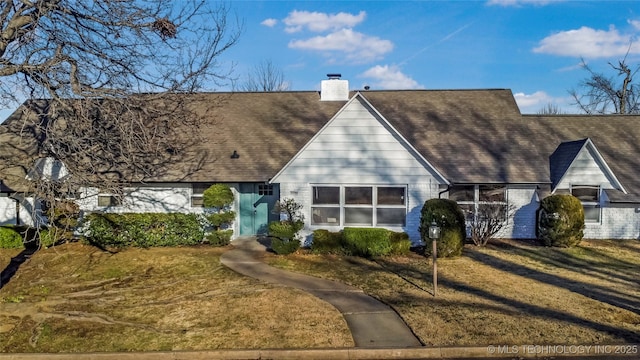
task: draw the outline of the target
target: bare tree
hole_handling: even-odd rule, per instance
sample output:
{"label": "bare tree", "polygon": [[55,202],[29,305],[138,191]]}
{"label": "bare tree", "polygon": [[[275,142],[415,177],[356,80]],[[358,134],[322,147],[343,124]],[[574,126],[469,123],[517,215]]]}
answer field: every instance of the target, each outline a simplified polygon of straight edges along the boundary
{"label": "bare tree", "polygon": [[581,91],[573,89],[568,91],[574,99],[577,106],[583,111],[588,114],[635,114],[640,113],[640,93],[637,84],[633,82],[634,78],[640,67],[633,69],[626,63],[626,56],[616,64],[609,62],[609,66],[614,70],[616,74],[609,77],[602,73],[598,73],[591,69],[587,63],[582,59],[581,66],[589,73],[589,77],[584,80],[580,83]]}
{"label": "bare tree", "polygon": [[264,60],[257,65],[248,73],[244,82],[240,87],[241,91],[269,92],[285,91],[289,89],[289,84],[286,80],[283,71],[275,66],[271,60]]}
{"label": "bare tree", "polygon": [[[80,186],[94,186],[116,193],[126,183],[159,177],[164,170],[163,165],[190,156],[185,149],[198,138],[198,122],[203,119],[202,110],[196,117],[189,93],[226,84],[230,79],[232,67],[222,66],[219,56],[238,41],[242,25],[234,19],[227,6],[206,1],[138,0],[8,0],[0,2],[0,107],[12,107],[29,98],[0,130],[0,161],[4,178],[15,172],[30,173],[29,193],[52,204],[64,193]],[[34,170],[34,159],[48,159],[50,164],[59,163],[66,175],[55,177]]]}
{"label": "bare tree", "polygon": [[508,219],[513,216],[514,208],[512,204],[488,203],[478,205],[477,212],[474,214],[470,214],[468,224],[470,227],[470,238],[476,246],[484,246],[507,225]]}
{"label": "bare tree", "polygon": [[539,115],[553,115],[564,114],[564,113],[557,104],[549,103],[547,103],[544,107],[537,111],[538,116]]}

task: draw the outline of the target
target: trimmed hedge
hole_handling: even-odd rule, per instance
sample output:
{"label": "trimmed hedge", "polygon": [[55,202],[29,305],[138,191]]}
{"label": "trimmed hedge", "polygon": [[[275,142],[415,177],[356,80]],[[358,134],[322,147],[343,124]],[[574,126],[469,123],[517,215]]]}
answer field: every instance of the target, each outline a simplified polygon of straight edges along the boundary
{"label": "trimmed hedge", "polygon": [[355,256],[370,257],[387,255],[391,253],[391,242],[389,238],[388,230],[380,228],[344,228],[343,233],[344,244],[346,249]]}
{"label": "trimmed hedge", "polygon": [[20,248],[24,247],[23,239],[19,232],[12,228],[6,227],[0,227],[0,248],[9,249]]}
{"label": "trimmed hedge", "polygon": [[324,229],[320,229],[313,231],[313,240],[311,244],[311,252],[318,254],[327,254],[348,255],[352,255],[344,248],[342,233],[340,232],[331,232]]}
{"label": "trimmed hedge", "polygon": [[545,246],[568,247],[572,247],[578,244],[583,238],[584,220],[584,210],[582,204],[579,199],[571,195],[566,194],[550,195],[543,199],[540,204],[540,208],[538,214],[538,238]]}
{"label": "trimmed hedge", "polygon": [[329,254],[349,255],[367,257],[394,255],[403,255],[409,253],[410,249],[411,243],[407,234],[402,232],[395,232],[381,228],[346,228],[341,232],[331,232],[327,230],[315,230],[313,234],[313,241],[311,247],[312,252],[322,254]]}
{"label": "trimmed hedge", "polygon": [[425,254],[429,256],[432,252],[432,239],[429,238],[429,228],[434,221],[441,228],[440,239],[437,240],[437,257],[450,257],[459,256],[462,252],[466,236],[465,216],[456,202],[448,199],[431,199],[426,201],[421,211],[421,219],[420,228],[421,240],[426,244],[425,249]]}
{"label": "trimmed hedge", "polygon": [[152,213],[98,214],[94,213],[87,216],[88,224],[87,236],[90,242],[97,245],[106,247],[110,246],[119,247],[133,246],[140,247],[195,245],[203,242],[204,230],[196,214],[160,213]]}

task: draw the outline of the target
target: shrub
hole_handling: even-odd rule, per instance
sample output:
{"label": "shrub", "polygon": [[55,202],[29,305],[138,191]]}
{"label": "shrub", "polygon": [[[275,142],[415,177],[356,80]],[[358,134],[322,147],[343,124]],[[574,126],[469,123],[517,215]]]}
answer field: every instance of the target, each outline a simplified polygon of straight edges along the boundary
{"label": "shrub", "polygon": [[214,184],[203,192],[203,204],[210,212],[205,216],[211,231],[207,234],[205,238],[208,243],[214,246],[224,246],[228,245],[233,234],[233,230],[229,229],[235,218],[235,212],[231,211],[230,208],[233,202],[234,198],[233,192],[229,186],[225,184]]}
{"label": "shrub", "polygon": [[388,255],[392,250],[390,238],[388,230],[380,228],[345,228],[343,231],[343,236],[345,247],[351,254],[355,256],[370,257]]}
{"label": "shrub", "polygon": [[541,201],[540,208],[538,212],[538,238],[545,246],[570,247],[577,245],[583,239],[584,219],[584,209],[579,199],[571,195],[552,195],[545,198]]}
{"label": "shrub", "polygon": [[430,199],[425,202],[421,212],[421,220],[419,229],[421,236],[421,240],[426,244],[425,249],[425,254],[429,256],[432,252],[432,239],[429,238],[429,228],[434,221],[441,228],[440,239],[437,240],[437,257],[451,257],[460,255],[466,238],[465,218],[462,211],[455,201],[447,199]]}
{"label": "shrub", "polygon": [[234,197],[233,193],[229,186],[225,184],[214,184],[203,192],[203,204],[205,207],[216,208],[223,208],[233,203]]}
{"label": "shrub", "polygon": [[303,228],[303,223],[298,222],[292,223],[288,221],[276,221],[269,223],[268,228],[269,236],[284,241],[295,241],[300,242],[299,236],[297,234]]}
{"label": "shrub", "polygon": [[54,246],[62,241],[71,239],[72,235],[62,229],[55,227],[51,227],[48,229],[43,229],[38,232],[39,245],[42,247],[47,248]]}
{"label": "shrub", "polygon": [[301,212],[302,206],[293,199],[287,198],[278,201],[275,205],[274,212],[285,218],[284,220],[271,222],[268,226],[268,232],[272,240],[271,246],[272,250],[278,254],[288,254],[297,250],[300,246],[300,238],[299,233],[304,227],[304,217]]}
{"label": "shrub", "polygon": [[331,254],[350,255],[346,250],[344,246],[343,237],[341,232],[331,232],[324,229],[320,229],[313,232],[313,240],[311,244],[311,252],[318,254]]}
{"label": "shrub", "polygon": [[285,255],[293,253],[297,251],[300,247],[300,242],[298,241],[287,240],[283,240],[276,238],[272,238],[271,243],[271,248],[276,254],[281,255]]}
{"label": "shrub", "polygon": [[44,230],[40,230],[38,235],[39,241],[39,245],[47,248],[55,245],[59,243],[72,240],[74,236],[74,230],[78,227],[79,223],[78,219],[80,214],[79,207],[76,203],[68,200],[56,200],[48,202],[47,218],[48,216],[48,228]]}
{"label": "shrub", "polygon": [[0,227],[0,248],[8,249],[19,248],[23,248],[23,239],[21,235],[15,230],[11,228],[7,227]]}
{"label": "shrub", "polygon": [[411,246],[411,242],[407,233],[401,232],[390,232],[389,233],[391,245],[391,254],[396,255],[405,255],[409,253]]}
{"label": "shrub", "polygon": [[220,247],[229,245],[234,230],[219,230],[210,233],[206,235],[205,239],[210,245]]}
{"label": "shrub", "polygon": [[89,222],[88,233],[89,241],[100,246],[113,246],[117,247],[130,246],[143,247],[166,246],[195,245],[203,242],[204,231],[196,214],[167,214],[163,213],[119,214],[91,214],[86,218]]}

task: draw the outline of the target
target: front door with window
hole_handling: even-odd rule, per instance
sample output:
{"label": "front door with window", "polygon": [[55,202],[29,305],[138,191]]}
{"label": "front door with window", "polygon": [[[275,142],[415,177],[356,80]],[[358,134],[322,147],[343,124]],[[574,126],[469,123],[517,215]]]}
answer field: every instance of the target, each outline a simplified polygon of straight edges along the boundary
{"label": "front door with window", "polygon": [[279,187],[275,184],[253,183],[242,183],[239,187],[239,231],[241,236],[249,236],[266,234],[268,229],[268,223],[279,218],[278,214],[273,214],[273,209],[279,197]]}

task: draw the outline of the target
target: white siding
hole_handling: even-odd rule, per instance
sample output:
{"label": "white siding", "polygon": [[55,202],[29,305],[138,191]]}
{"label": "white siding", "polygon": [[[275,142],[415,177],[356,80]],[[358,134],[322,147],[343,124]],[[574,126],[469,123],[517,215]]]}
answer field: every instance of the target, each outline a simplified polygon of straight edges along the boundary
{"label": "white siding", "polygon": [[286,182],[301,183],[366,184],[396,184],[429,183],[433,181],[434,175],[429,171],[427,166],[387,125],[359,101],[353,101],[303,149],[273,181],[281,184]]}
{"label": "white siding", "polygon": [[613,179],[608,176],[605,166],[597,161],[594,151],[590,146],[585,146],[578,155],[577,155],[572,164],[567,170],[561,180],[555,187],[559,189],[569,189],[571,185],[599,185],[604,189],[611,189],[615,188]]}
{"label": "white siding", "polygon": [[191,208],[190,200],[191,194],[191,184],[175,183],[174,184],[142,185],[126,188],[124,192],[125,194],[122,205],[118,206],[98,206],[98,195],[105,195],[105,193],[100,193],[98,189],[92,188],[83,189],[81,198],[77,201],[82,211],[100,211],[118,213],[132,213],[155,212],[165,213],[174,212],[197,212],[198,208]]}
{"label": "white siding", "polygon": [[360,101],[352,101],[301,151],[273,181],[280,184],[281,198],[294,198],[303,205],[306,226],[303,232],[308,245],[312,231],[319,228],[337,231],[341,227],[319,226],[310,226],[311,210],[311,186],[320,184],[337,185],[398,185],[407,187],[407,210],[406,227],[390,228],[390,230],[407,232],[413,242],[417,244],[420,240],[419,231],[420,211],[425,201],[437,196],[439,183],[427,164],[381,119]]}
{"label": "white siding", "polygon": [[[34,226],[34,217],[40,219],[40,213],[39,209],[34,209],[34,202],[33,198],[26,198],[17,196],[20,205],[19,212],[19,224],[22,225]],[[2,195],[0,198],[0,225],[16,225],[18,222],[16,216],[16,199]]]}
{"label": "white siding", "polygon": [[508,187],[507,199],[510,206],[513,206],[513,211],[506,225],[497,236],[498,237],[517,239],[531,239],[536,238],[536,213],[539,206],[539,200],[537,195],[535,186],[516,186],[512,185]]}
{"label": "white siding", "polygon": [[636,205],[631,207],[605,207],[601,208],[601,223],[586,223],[584,231],[584,239],[640,239],[640,205]]}
{"label": "white siding", "polygon": [[[191,207],[192,187],[190,183],[162,183],[164,184],[141,185],[125,188],[125,195],[122,205],[118,206],[98,206],[98,195],[104,195],[95,188],[86,188],[81,191],[82,196],[77,201],[81,211],[86,212],[134,213],[194,213],[199,214],[204,213],[205,208],[199,207]],[[234,202],[231,209],[238,214],[238,184],[228,184],[234,194]],[[239,234],[238,221],[234,221],[232,225],[235,238]]]}

